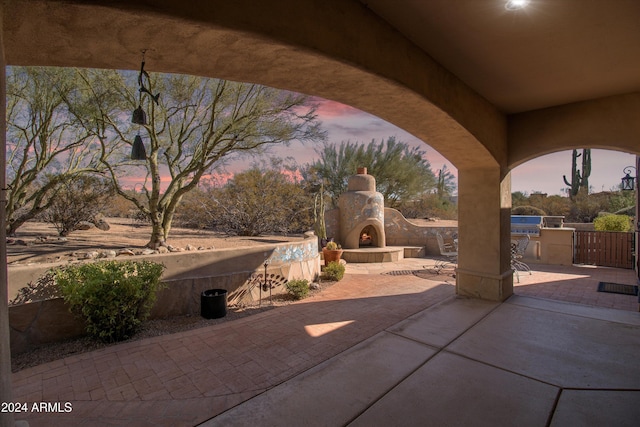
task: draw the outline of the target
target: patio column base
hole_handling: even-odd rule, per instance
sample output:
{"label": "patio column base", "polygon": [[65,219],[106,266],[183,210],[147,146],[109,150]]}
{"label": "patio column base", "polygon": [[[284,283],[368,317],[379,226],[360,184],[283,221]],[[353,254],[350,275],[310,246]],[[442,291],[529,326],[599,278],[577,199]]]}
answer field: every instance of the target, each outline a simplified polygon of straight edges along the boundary
{"label": "patio column base", "polygon": [[489,273],[467,270],[458,268],[456,271],[456,294],[460,296],[464,296],[494,301],[504,301],[513,294],[513,271],[509,270],[499,275],[494,275]]}

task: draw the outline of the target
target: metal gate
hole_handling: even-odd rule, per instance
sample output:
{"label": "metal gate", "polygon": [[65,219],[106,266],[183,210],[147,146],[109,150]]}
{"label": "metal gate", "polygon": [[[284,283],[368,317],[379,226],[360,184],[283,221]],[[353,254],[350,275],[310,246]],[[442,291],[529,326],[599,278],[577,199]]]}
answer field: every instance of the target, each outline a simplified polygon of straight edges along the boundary
{"label": "metal gate", "polygon": [[590,231],[576,231],[574,235],[574,263],[579,264],[588,264],[611,267],[634,269],[633,263],[634,233],[620,232]]}

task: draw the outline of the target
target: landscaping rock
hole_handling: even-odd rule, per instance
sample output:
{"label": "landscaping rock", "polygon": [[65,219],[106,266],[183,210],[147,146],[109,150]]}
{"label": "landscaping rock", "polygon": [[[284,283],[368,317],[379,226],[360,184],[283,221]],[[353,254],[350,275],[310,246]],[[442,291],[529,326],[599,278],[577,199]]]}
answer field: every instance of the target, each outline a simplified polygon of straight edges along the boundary
{"label": "landscaping rock", "polygon": [[82,221],[76,226],[76,230],[80,230],[84,231],[92,229],[95,226],[91,223],[86,221]]}
{"label": "landscaping rock", "polygon": [[102,214],[98,214],[93,218],[93,223],[96,227],[97,228],[102,231],[109,231],[111,227]]}
{"label": "landscaping rock", "polygon": [[110,225],[103,219],[95,222],[94,224],[96,227],[97,228],[102,231],[109,231],[110,229]]}

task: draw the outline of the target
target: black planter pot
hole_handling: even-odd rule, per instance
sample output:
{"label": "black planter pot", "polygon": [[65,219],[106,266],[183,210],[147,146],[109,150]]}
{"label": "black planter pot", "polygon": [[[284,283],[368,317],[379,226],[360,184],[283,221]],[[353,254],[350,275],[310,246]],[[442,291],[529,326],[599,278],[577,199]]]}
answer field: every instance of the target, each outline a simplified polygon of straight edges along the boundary
{"label": "black planter pot", "polygon": [[227,310],[227,290],[223,289],[210,289],[201,293],[201,317],[208,319],[213,319],[225,317]]}

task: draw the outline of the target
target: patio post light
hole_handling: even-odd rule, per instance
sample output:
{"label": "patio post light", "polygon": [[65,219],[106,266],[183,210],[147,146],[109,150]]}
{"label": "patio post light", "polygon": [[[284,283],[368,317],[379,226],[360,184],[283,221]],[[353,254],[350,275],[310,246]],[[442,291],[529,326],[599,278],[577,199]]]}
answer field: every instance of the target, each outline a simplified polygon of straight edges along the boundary
{"label": "patio post light", "polygon": [[[640,284],[640,256],[638,256],[640,249],[640,189],[636,189],[636,185],[640,185],[640,181],[638,179],[638,174],[640,170],[640,156],[636,156],[636,166],[626,166],[623,171],[626,175],[621,180],[621,189],[624,191],[631,191],[636,190],[635,211],[634,225],[635,239],[636,266],[635,267],[638,277],[638,281]],[[635,169],[635,177],[631,176],[631,171]],[[640,296],[639,301],[640,303]]]}
{"label": "patio post light", "polygon": [[623,173],[626,173],[626,177],[625,175],[621,180],[621,189],[624,191],[629,191],[634,190],[635,186],[634,184],[635,182],[635,177],[631,176],[630,174],[632,169],[636,170],[636,175],[637,173],[637,169],[633,166],[627,166],[623,169]]}

